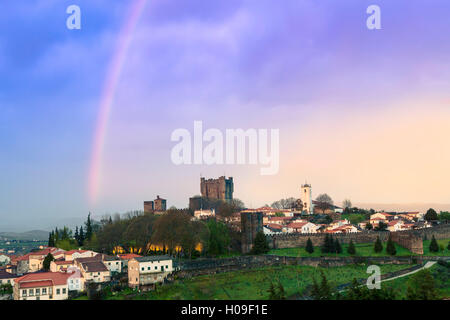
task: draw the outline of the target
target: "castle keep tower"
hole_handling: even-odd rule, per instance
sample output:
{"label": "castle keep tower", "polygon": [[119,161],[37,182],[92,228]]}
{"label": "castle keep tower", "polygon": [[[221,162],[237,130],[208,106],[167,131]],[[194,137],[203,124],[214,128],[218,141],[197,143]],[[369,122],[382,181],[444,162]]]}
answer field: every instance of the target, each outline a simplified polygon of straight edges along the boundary
{"label": "castle keep tower", "polygon": [[234,189],[233,178],[226,179],[225,176],[223,176],[216,179],[210,179],[206,180],[205,178],[201,178],[201,193],[202,197],[209,199],[231,201],[233,198],[233,193]]}
{"label": "castle keep tower", "polygon": [[301,200],[303,204],[303,210],[307,212],[309,214],[313,214],[312,200],[312,196],[311,185],[309,184],[303,184],[301,187],[300,201]]}
{"label": "castle keep tower", "polygon": [[256,236],[257,232],[263,231],[263,212],[241,212],[241,250],[243,254],[247,254],[253,247],[253,243]]}

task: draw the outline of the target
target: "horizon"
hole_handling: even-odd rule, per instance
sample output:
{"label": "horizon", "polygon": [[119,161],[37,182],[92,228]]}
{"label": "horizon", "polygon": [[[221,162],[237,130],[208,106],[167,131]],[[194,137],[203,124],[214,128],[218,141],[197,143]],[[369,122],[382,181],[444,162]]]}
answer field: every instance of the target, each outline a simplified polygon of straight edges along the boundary
{"label": "horizon", "polygon": [[[188,2],[139,0],[124,2],[78,0],[83,18],[80,31],[66,29],[66,8],[72,1],[46,0],[6,3],[0,15],[0,52],[0,94],[0,167],[2,174],[0,185],[0,230],[28,224],[45,225],[47,220],[62,221],[85,218],[90,211],[95,216],[126,212],[159,195],[167,200],[167,207],[188,207],[189,197],[200,193],[200,177],[215,178],[225,175],[234,177],[234,197],[241,199],[248,208],[257,208],[283,198],[300,196],[300,185],[306,180],[312,184],[313,198],[326,192],[337,204],[348,198],[355,204],[402,206],[434,204],[450,211],[449,181],[450,143],[447,132],[450,125],[450,58],[448,0],[404,6],[411,1],[377,1],[382,8],[382,30],[369,30],[366,26],[366,9],[371,1],[286,1],[284,7],[270,1],[218,1],[213,4],[198,0]],[[170,155],[175,145],[170,136],[176,129],[185,128],[194,136],[194,121],[202,121],[205,130],[210,129],[222,134],[227,130],[244,129],[279,130],[279,170],[274,175],[260,175],[261,164],[174,164]]]}

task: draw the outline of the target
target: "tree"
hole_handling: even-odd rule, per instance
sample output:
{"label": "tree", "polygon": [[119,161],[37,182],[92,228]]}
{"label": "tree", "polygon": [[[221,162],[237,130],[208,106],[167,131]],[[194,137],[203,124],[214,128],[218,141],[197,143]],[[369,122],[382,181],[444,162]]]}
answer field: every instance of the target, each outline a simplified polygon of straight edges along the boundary
{"label": "tree", "polygon": [[369,222],[368,222],[365,227],[366,230],[372,230],[373,228],[372,224]]}
{"label": "tree", "polygon": [[306,246],[305,250],[310,254],[312,254],[314,252],[314,248],[312,242],[310,238],[308,238],[306,245]]}
{"label": "tree", "polygon": [[347,250],[350,255],[352,255],[356,254],[356,250],[353,242],[352,239],[350,242]]}
{"label": "tree", "polygon": [[423,269],[411,276],[410,280],[408,281],[407,294],[407,300],[434,300],[438,298],[439,294],[435,281],[430,271],[426,269]]}
{"label": "tree", "polygon": [[341,254],[342,252],[342,248],[340,244],[338,239],[336,239],[335,242],[334,246],[334,250],[337,254]]}
{"label": "tree", "polygon": [[270,250],[266,237],[262,231],[260,231],[256,234],[253,247],[251,251],[252,254],[256,254],[256,255],[268,253],[267,252]]}
{"label": "tree", "polygon": [[48,245],[48,247],[55,247],[54,232],[55,231],[51,231],[49,234]]}
{"label": "tree", "polygon": [[81,246],[83,245],[85,238],[85,236],[84,231],[82,226],[80,227],[79,236],[78,245]]}
{"label": "tree", "polygon": [[77,245],[79,242],[79,235],[78,226],[76,226],[74,237],[75,241],[76,239]]}
{"label": "tree", "polygon": [[86,228],[86,232],[85,239],[90,240],[92,236],[93,230],[91,218],[90,219],[91,213],[89,212],[87,220],[85,223]]}
{"label": "tree", "polygon": [[278,280],[278,296],[280,300],[285,300],[286,298],[285,290],[280,280]]}
{"label": "tree", "polygon": [[313,285],[311,294],[315,300],[329,300],[332,298],[333,292],[332,288],[322,270],[321,271],[321,281],[319,285],[317,281],[314,276],[314,278],[313,279]]}
{"label": "tree", "polygon": [[374,249],[375,253],[379,253],[382,252],[383,248],[382,242],[381,241],[379,237],[377,235],[377,238],[374,245]]}
{"label": "tree", "polygon": [[213,256],[218,255],[225,254],[229,245],[231,241],[229,231],[226,225],[222,223],[215,220],[209,220],[207,223],[207,227],[209,231],[209,234],[207,242],[207,252]]}
{"label": "tree", "polygon": [[450,241],[449,241],[447,246],[447,250],[450,250]]}
{"label": "tree", "polygon": [[396,248],[390,236],[389,237],[387,242],[386,251],[387,253],[391,255],[396,255]]}
{"label": "tree", "polygon": [[47,253],[49,254],[44,258],[43,265],[43,269],[46,271],[50,270],[50,263],[55,260],[52,254],[51,253]]}
{"label": "tree", "polygon": [[345,199],[342,204],[345,210],[346,209],[350,209],[352,207],[352,203],[351,203],[350,199]]}
{"label": "tree", "polygon": [[431,242],[429,246],[429,251],[432,252],[439,252],[439,247],[437,242],[434,236],[433,234]]}
{"label": "tree", "polygon": [[388,225],[382,221],[380,221],[375,229],[377,231],[385,231],[387,229]]}
{"label": "tree", "polygon": [[278,284],[276,288],[274,284],[271,280],[271,282],[270,287],[268,291],[269,293],[269,300],[284,300],[286,299],[286,295],[285,290],[280,280],[278,280]]}
{"label": "tree", "polygon": [[332,236],[327,233],[325,236],[324,243],[322,247],[322,253],[336,253],[336,244]]}
{"label": "tree", "polygon": [[322,210],[322,214],[323,213],[333,205],[333,201],[331,197],[327,194],[320,194],[316,199],[317,203],[318,202],[315,206],[319,209]]}
{"label": "tree", "polygon": [[424,217],[426,219],[424,220],[430,221],[434,221],[438,220],[438,216],[436,211],[432,208],[429,208]]}

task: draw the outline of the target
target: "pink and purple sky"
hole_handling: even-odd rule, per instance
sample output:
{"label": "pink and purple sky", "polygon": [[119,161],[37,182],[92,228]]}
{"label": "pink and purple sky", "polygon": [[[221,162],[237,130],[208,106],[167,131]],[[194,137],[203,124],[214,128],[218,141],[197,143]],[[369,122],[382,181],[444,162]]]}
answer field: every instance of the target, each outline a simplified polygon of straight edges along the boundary
{"label": "pink and purple sky", "polygon": [[[450,3],[445,0],[422,1],[308,0],[277,1],[199,0],[179,1],[155,0],[106,1],[23,0],[2,2],[0,10],[0,216],[3,223],[12,225],[42,217],[85,217],[90,210],[94,216],[142,208],[142,201],[159,196],[168,199],[168,206],[186,207],[190,196],[199,193],[199,177],[234,176],[236,197],[242,199],[248,207],[257,207],[284,197],[299,196],[300,185],[306,180],[313,185],[313,196],[326,192],[339,204],[346,197],[357,203],[450,203],[450,40]],[[175,166],[170,159],[172,131],[178,128],[193,130],[193,120],[202,120],[205,128],[249,128],[280,129],[280,170],[276,176],[260,176],[258,166],[244,165],[199,166]],[[68,30],[66,8],[72,4],[80,5],[82,15],[82,30]],[[366,8],[372,4],[380,5],[382,30],[368,30]]]}

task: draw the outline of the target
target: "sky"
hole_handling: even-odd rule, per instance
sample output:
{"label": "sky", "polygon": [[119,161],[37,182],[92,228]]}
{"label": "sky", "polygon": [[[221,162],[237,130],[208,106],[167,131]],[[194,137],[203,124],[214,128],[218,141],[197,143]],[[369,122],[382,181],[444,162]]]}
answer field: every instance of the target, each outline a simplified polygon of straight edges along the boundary
{"label": "sky", "polygon": [[[327,192],[337,204],[347,197],[355,203],[450,203],[448,184],[450,180],[450,41],[450,3],[445,0],[416,1],[348,0],[289,0],[283,1],[203,0],[7,0],[0,3],[0,230],[7,227],[66,218],[85,217],[89,211],[98,216],[142,208],[142,200],[152,200],[158,195],[168,200],[168,206],[186,207],[190,196],[200,193],[200,177],[234,176],[235,195],[249,207],[257,207],[285,197],[299,197],[301,183],[312,183],[313,196]],[[184,128],[192,132],[195,120],[202,121],[205,129],[280,129],[280,168],[276,175],[260,175],[260,165],[174,165],[170,156],[175,143],[169,139],[175,129]],[[370,30],[366,27],[367,7],[376,3],[381,9],[381,30]],[[68,30],[66,8],[74,3],[81,8],[81,30]]]}

